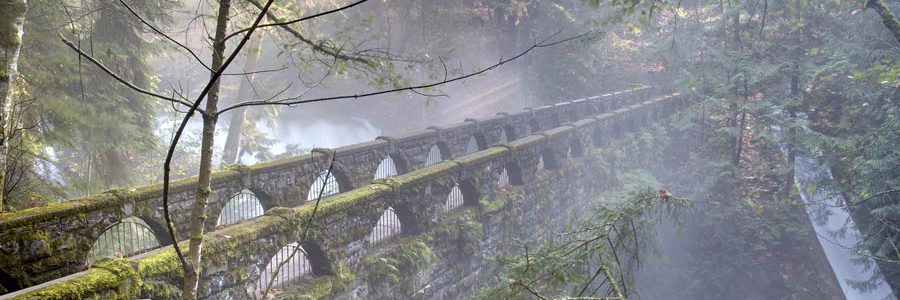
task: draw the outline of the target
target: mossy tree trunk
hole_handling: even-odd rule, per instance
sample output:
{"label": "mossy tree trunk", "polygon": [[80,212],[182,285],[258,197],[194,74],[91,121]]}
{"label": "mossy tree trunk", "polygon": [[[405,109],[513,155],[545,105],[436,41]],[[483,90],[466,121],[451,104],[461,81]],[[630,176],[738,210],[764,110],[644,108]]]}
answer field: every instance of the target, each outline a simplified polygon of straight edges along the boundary
{"label": "mossy tree trunk", "polygon": [[6,158],[9,146],[10,119],[12,104],[12,88],[17,70],[17,65],[23,31],[24,19],[27,8],[27,0],[0,0],[0,211],[4,210],[5,206],[4,201],[7,162]]}
{"label": "mossy tree trunk", "polygon": [[197,292],[200,274],[202,269],[201,264],[201,249],[203,238],[208,200],[211,191],[210,184],[215,127],[217,122],[217,108],[221,81],[215,77],[216,72],[222,68],[224,63],[225,41],[227,26],[231,4],[231,0],[220,0],[217,15],[215,34],[213,41],[213,52],[211,69],[211,79],[215,79],[210,88],[208,94],[205,108],[206,114],[203,115],[203,127],[201,140],[200,159],[196,197],[191,214],[189,234],[189,248],[186,257],[187,263],[184,267],[183,294],[183,299],[197,299]]}

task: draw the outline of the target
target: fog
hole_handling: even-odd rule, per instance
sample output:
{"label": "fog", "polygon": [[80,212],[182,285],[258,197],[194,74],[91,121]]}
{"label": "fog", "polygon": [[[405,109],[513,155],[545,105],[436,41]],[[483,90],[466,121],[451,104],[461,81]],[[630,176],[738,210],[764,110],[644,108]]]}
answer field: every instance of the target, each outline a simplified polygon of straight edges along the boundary
{"label": "fog", "polygon": [[[158,0],[29,1],[27,10],[10,22],[18,11],[0,2],[0,58],[3,99],[0,138],[5,174],[0,214],[37,211],[43,206],[115,190],[120,191],[192,176],[199,178],[235,165],[250,165],[311,152],[315,148],[336,148],[425,129],[644,86],[650,91],[641,102],[666,95],[682,96],[688,104],[670,118],[654,111],[652,125],[633,133],[591,133],[593,147],[579,166],[596,173],[597,205],[639,203],[640,195],[624,193],[634,183],[625,174],[644,174],[641,188],[660,200],[641,209],[670,208],[667,199],[682,199],[691,208],[655,221],[644,215],[628,215],[651,230],[634,233],[634,261],[611,268],[625,290],[620,299],[893,299],[900,290],[900,170],[900,118],[900,23],[896,22],[900,1],[784,1],[490,0],[276,1],[261,15],[264,1]],[[600,270],[547,283],[533,277],[534,290],[509,286],[512,295],[529,299],[573,297],[572,287],[590,287]],[[553,243],[563,232],[544,233],[532,243],[564,248],[571,245]],[[595,220],[579,215],[558,226],[567,228]],[[321,176],[319,185],[337,193],[333,177]],[[253,197],[253,217],[264,214],[261,203]],[[104,255],[126,257],[139,251],[107,251]],[[515,266],[499,266],[491,272],[516,272]],[[599,260],[619,249],[601,247]]]}

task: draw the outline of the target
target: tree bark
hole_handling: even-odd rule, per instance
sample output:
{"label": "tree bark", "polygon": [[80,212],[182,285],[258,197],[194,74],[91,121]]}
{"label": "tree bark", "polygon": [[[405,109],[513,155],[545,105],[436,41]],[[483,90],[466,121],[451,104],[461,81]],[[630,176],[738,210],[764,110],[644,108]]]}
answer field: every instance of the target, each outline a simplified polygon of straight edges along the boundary
{"label": "tree bark", "polygon": [[[233,164],[237,162],[238,151],[240,147],[241,133],[244,124],[246,112],[246,108],[242,107],[237,109],[232,113],[229,125],[228,133],[223,151],[222,162],[222,166]],[[247,56],[243,70],[243,72],[251,72],[255,71],[258,64],[262,46],[261,43],[262,35],[252,38],[248,47]],[[244,80],[242,80],[239,89],[239,93],[235,103],[252,100],[250,95],[255,95],[255,91],[252,86],[255,75],[251,73],[244,76]]]}
{"label": "tree bark", "polygon": [[7,164],[7,157],[10,142],[12,98],[12,89],[17,73],[17,63],[22,42],[23,28],[27,6],[26,0],[0,0],[0,211],[5,211],[5,187]]}
{"label": "tree bark", "polygon": [[[220,80],[216,78],[208,92],[203,123],[201,143],[200,163],[196,195],[196,199],[191,214],[189,236],[189,248],[187,254],[187,262],[184,266],[183,299],[190,300],[197,299],[197,291],[201,267],[201,249],[206,217],[205,211],[208,203],[208,198],[211,192],[210,186],[215,125],[217,121],[217,106],[219,98]],[[224,43],[231,4],[231,0],[220,0],[213,44],[213,52],[211,68],[211,78],[223,65],[225,47]]]}
{"label": "tree bark", "polygon": [[868,0],[865,6],[874,10],[878,13],[881,18],[882,22],[891,32],[896,41],[900,44],[900,23],[892,12],[889,7],[887,7],[883,0]]}

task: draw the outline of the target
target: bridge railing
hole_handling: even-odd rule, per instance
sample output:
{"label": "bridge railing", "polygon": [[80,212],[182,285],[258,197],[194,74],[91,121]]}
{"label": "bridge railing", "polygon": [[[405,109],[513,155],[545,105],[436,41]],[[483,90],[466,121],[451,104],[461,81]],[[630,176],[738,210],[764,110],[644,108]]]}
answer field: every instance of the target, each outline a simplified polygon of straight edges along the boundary
{"label": "bridge railing", "polygon": [[[322,249],[344,249],[352,242],[366,241],[365,235],[390,210],[402,226],[402,233],[413,233],[429,226],[429,220],[411,217],[427,212],[436,215],[447,206],[447,195],[456,192],[473,204],[480,196],[478,190],[490,197],[489,181],[471,179],[477,170],[507,170],[514,182],[525,182],[542,159],[545,166],[553,164],[554,156],[565,156],[572,145],[592,145],[596,139],[614,132],[619,123],[647,113],[643,111],[669,102],[658,99],[646,101],[650,88],[642,87],[625,92],[580,100],[482,119],[470,119],[460,124],[429,129],[397,137],[380,137],[374,141],[333,149],[315,149],[311,154],[245,167],[235,167],[214,174],[209,220],[215,220],[232,196],[248,191],[257,196],[260,205],[268,211],[264,216],[210,233],[205,249],[212,252],[203,256],[214,258],[230,247],[249,248],[240,259],[258,263],[269,259],[278,249],[265,248],[274,245],[286,245],[291,238],[270,230],[268,226],[284,226],[283,220],[292,220],[294,227],[308,207],[301,205],[309,199],[308,193],[332,156],[336,154],[335,179],[342,193],[330,196],[324,203],[318,223],[310,225],[314,238],[300,243],[310,255],[329,256]],[[46,207],[0,215],[0,238],[3,286],[27,286],[76,272],[84,266],[91,249],[100,235],[127,218],[138,218],[157,235],[160,246],[170,244],[162,227],[160,185],[126,191],[115,191]],[[178,230],[185,233],[187,214],[196,189],[194,177],[173,182],[171,207]],[[148,279],[171,275],[171,254],[164,250],[145,254],[145,259],[136,259],[141,277]],[[412,191],[410,185],[397,185],[405,181],[443,182],[429,186],[428,191],[434,201],[429,207],[420,203],[404,205],[385,195],[395,193],[422,196],[423,191]],[[420,170],[371,184],[377,170],[390,157],[397,174]],[[331,264],[311,263],[313,274],[333,273]],[[437,147],[442,161],[425,168],[431,147]],[[523,138],[519,137],[580,119],[584,120]],[[610,109],[633,103],[640,103],[628,109],[602,114]],[[546,142],[577,133],[578,138],[563,142]],[[249,240],[232,238],[253,234],[255,243],[235,242]],[[503,139],[516,141],[488,149],[487,145],[500,144]],[[107,270],[87,270],[87,275]],[[431,178],[437,174],[444,177],[438,180]],[[473,139],[476,153],[470,150]],[[297,206],[294,210],[280,208]],[[211,283],[226,281],[206,280]],[[224,289],[220,286],[209,291]]]}

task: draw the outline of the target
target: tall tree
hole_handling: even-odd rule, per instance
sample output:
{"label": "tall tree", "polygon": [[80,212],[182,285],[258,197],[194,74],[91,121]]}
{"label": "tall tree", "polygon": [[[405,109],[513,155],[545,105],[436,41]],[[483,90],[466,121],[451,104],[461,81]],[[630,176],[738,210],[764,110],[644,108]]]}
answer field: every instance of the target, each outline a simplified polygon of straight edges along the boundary
{"label": "tall tree", "polygon": [[[256,70],[262,48],[262,43],[263,35],[261,32],[257,37],[253,38],[247,48],[246,60],[242,72],[247,73],[242,79],[239,88],[238,95],[234,102],[248,101],[252,100],[251,96],[258,96],[253,85]],[[246,108],[238,108],[232,112],[222,156],[222,165],[235,164],[239,155],[239,150],[242,138],[242,131],[245,123],[246,115]]]}
{"label": "tall tree", "polygon": [[12,104],[12,90],[17,72],[18,59],[22,41],[24,20],[27,9],[27,0],[0,0],[0,212],[5,209],[4,194],[6,177],[5,177],[8,161],[6,156],[9,150],[11,128],[10,121]]}

